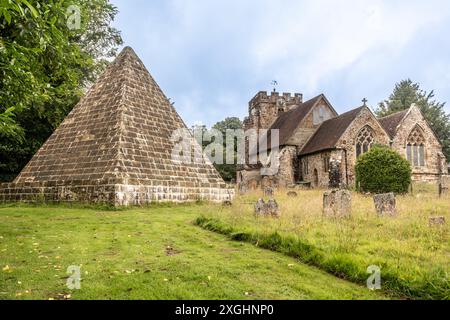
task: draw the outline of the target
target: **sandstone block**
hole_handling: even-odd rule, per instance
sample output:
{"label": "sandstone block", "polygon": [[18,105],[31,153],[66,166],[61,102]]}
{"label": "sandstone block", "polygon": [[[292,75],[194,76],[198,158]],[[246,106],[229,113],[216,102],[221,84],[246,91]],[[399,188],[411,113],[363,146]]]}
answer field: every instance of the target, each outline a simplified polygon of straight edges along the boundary
{"label": "sandstone block", "polygon": [[374,201],[376,211],[379,216],[384,216],[386,215],[391,216],[395,216],[397,212],[396,211],[396,199],[394,193],[387,193],[385,194],[380,194],[374,195],[373,199]]}
{"label": "sandstone block", "polygon": [[343,218],[351,216],[351,208],[352,204],[351,193],[346,190],[334,190],[332,191],[328,191],[324,193],[323,202],[323,212],[325,216],[335,218]]}

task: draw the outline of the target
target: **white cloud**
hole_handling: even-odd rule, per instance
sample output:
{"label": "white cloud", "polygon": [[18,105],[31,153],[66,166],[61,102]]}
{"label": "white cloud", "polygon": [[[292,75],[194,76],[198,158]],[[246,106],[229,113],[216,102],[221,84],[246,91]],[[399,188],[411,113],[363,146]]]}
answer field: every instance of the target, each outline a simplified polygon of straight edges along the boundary
{"label": "white cloud", "polygon": [[370,1],[369,7],[366,1],[334,1],[320,0],[304,2],[292,7],[282,15],[276,10],[270,12],[280,17],[277,24],[272,26],[262,25],[264,35],[253,49],[253,53],[262,69],[274,64],[282,69],[282,74],[289,75],[298,75],[298,85],[309,91],[316,90],[320,80],[327,77],[335,72],[351,65],[370,51],[381,48],[386,51],[387,59],[390,55],[401,51],[421,28],[431,28],[449,15],[449,10],[437,11],[435,6],[430,2],[403,2],[404,6],[392,1]]}
{"label": "white cloud", "polygon": [[[248,0],[244,1],[232,0],[215,1],[205,0],[168,0],[160,2],[113,0],[119,7],[122,22],[119,26],[124,32],[126,42],[138,47],[144,61],[167,92],[176,102],[176,107],[187,122],[204,121],[209,125],[228,116],[245,114],[248,100],[259,90],[270,89],[270,80],[278,80],[280,90],[304,93],[307,98],[322,92],[337,99],[342,105],[336,106],[342,111],[356,105],[364,96],[374,99],[386,98],[395,82],[407,77],[437,90],[442,89],[450,100],[449,59],[442,53],[446,62],[436,60],[417,66],[417,62],[407,50],[423,50],[419,42],[411,46],[420,34],[427,32],[432,35],[434,28],[449,29],[450,1],[444,0],[429,1],[383,0],[321,0],[299,1]],[[446,51],[437,47],[446,41],[450,49],[450,41],[435,37],[428,45],[436,46],[436,54]],[[416,68],[424,69],[409,72]]]}

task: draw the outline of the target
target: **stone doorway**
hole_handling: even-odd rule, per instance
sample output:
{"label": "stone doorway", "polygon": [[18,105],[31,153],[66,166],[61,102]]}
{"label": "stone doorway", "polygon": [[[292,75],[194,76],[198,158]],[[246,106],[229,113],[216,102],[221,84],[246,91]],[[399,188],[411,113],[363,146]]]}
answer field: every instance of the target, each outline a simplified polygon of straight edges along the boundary
{"label": "stone doorway", "polygon": [[318,170],[316,169],[314,169],[314,186],[316,189],[319,185],[319,181]]}

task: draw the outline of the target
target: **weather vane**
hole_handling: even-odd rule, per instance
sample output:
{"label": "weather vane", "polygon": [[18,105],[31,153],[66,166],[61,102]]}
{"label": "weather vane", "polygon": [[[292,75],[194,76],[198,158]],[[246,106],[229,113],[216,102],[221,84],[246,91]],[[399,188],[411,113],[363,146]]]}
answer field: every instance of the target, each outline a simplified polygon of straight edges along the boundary
{"label": "weather vane", "polygon": [[278,82],[275,80],[274,79],[271,83],[272,86],[274,86],[273,92],[276,92],[276,86],[278,86]]}

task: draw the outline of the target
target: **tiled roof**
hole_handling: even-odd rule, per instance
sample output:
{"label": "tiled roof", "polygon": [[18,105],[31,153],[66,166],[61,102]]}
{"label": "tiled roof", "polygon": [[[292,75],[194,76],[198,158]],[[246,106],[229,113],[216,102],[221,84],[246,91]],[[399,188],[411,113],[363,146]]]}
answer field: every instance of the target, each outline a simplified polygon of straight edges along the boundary
{"label": "tiled roof", "polygon": [[385,117],[381,118],[378,119],[379,122],[387,132],[392,139],[395,136],[396,130],[399,124],[408,112],[410,110],[408,109],[401,111]]}
{"label": "tiled roof", "polygon": [[322,124],[310,139],[301,151],[300,154],[303,155],[309,154],[321,151],[335,148],[337,143],[339,139],[348,127],[360,112],[367,107],[363,106],[345,113],[337,117],[328,120],[322,123]]}
{"label": "tiled roof", "polygon": [[271,130],[278,129],[279,131],[279,145],[282,146],[286,144],[300,123],[308,114],[320,99],[326,97],[322,94],[321,94],[301,104],[295,108],[280,115],[277,119],[272,125],[267,134],[266,140],[264,139],[263,144],[261,147],[260,152],[265,151],[264,146],[267,146],[270,150],[271,144]]}

